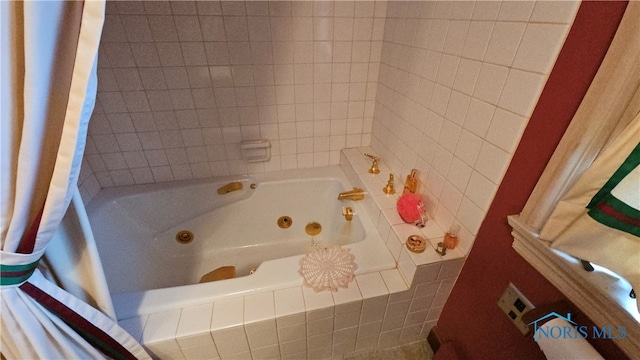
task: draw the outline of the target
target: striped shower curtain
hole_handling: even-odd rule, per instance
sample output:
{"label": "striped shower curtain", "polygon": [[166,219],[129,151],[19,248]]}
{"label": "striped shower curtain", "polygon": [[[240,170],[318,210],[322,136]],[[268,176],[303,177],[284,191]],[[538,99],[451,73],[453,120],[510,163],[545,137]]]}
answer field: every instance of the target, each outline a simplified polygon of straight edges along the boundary
{"label": "striped shower curtain", "polygon": [[6,359],[55,359],[104,358],[125,359],[150,358],[144,349],[109,317],[69,294],[46,279],[37,269],[38,263],[69,205],[76,184],[85,143],[88,120],[93,109],[95,100],[97,55],[105,8],[104,0],[85,1],[0,1],[0,46],[2,57],[0,61],[0,121],[0,351]]}

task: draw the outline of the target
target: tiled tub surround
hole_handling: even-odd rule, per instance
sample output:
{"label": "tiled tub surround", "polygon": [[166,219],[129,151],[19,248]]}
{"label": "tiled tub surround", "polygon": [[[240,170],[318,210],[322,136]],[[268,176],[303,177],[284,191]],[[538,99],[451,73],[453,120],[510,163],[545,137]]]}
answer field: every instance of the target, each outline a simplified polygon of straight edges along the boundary
{"label": "tiled tub surround", "polygon": [[468,253],[522,134],[575,16],[580,2],[564,1],[436,1],[432,2],[390,1],[387,8],[371,146],[401,183],[412,168],[417,168],[420,179],[419,192],[426,195],[428,211],[443,230],[455,223],[462,225],[459,234],[461,251]]}
{"label": "tiled tub surround", "polygon": [[184,308],[120,321],[121,325],[141,341],[157,358],[166,359],[329,359],[356,352],[368,352],[424,339],[435,323],[453,285],[462,263],[445,263],[420,266],[412,287],[408,288],[400,274],[395,270],[358,275],[348,288],[335,293],[325,292],[316,293],[310,288],[297,287],[234,298],[209,304]]}
{"label": "tiled tub surround", "polygon": [[[380,69],[366,86],[375,95],[375,105],[367,92],[364,102],[363,130],[373,116],[371,138],[363,131],[360,145],[372,144],[365,151],[382,156],[382,172],[377,178],[365,172],[369,166],[358,150],[346,149],[341,164],[353,185],[362,185],[371,194],[363,202],[399,266],[395,270],[359,275],[346,291],[316,293],[301,287],[279,290],[125,320],[121,323],[161,358],[306,358],[338,358],[347,353],[382,348],[422,338],[435,323],[506,169],[579,5],[575,2],[492,2],[404,2],[374,3],[371,49],[380,45],[381,53],[370,52],[369,69]],[[214,170],[257,172],[307,166],[338,164],[340,148],[355,146],[346,141],[341,147],[332,148],[333,129],[342,129],[341,118],[316,119],[316,114],[334,114],[334,101],[316,104],[316,80],[327,76],[314,72],[313,122],[294,122],[297,136],[313,130],[313,135],[295,139],[295,153],[285,154],[280,136],[278,165],[265,164],[257,169],[243,166],[236,158],[207,159],[209,173],[215,176]],[[418,169],[420,184],[418,192],[425,195],[431,220],[421,230],[402,223],[395,210],[395,198],[381,194],[389,172],[396,174],[396,189],[401,190],[404,177],[414,168]],[[130,168],[112,129],[108,130],[105,154],[111,154],[111,144],[124,159],[116,161],[122,168],[108,169],[90,134],[87,151],[95,157],[90,169],[82,177],[90,190],[111,185],[108,179],[124,173],[124,183],[136,182],[134,172],[151,182],[160,180],[153,171]],[[441,258],[430,247],[422,254],[409,253],[402,244],[407,235],[420,230],[434,246],[452,223],[462,224],[459,248]],[[168,157],[172,147],[164,148],[162,136],[156,143],[165,159],[158,167],[163,180],[200,174],[189,162],[190,172],[182,172],[185,156]],[[219,142],[212,144],[226,151],[232,135],[236,144],[242,137],[242,127],[257,124],[220,126]],[[277,134],[291,134],[291,123],[280,120],[280,104],[264,105],[276,110],[277,121],[263,124],[258,103],[258,128],[278,129]],[[145,112],[150,132],[165,132],[165,143],[182,137],[166,137],[170,132],[182,135],[181,121],[175,129],[158,129],[153,109]],[[337,17],[338,2],[311,6],[315,31],[316,13],[328,5]],[[96,114],[105,116],[99,124],[111,125],[100,98]],[[150,167],[144,147],[136,152],[145,156],[141,168]],[[329,153],[316,154],[315,150],[324,149],[328,129]],[[169,104],[172,94],[184,89],[167,89]],[[119,16],[120,8],[110,7],[111,14]],[[354,16],[360,6],[365,2],[355,2]],[[291,3],[293,18],[298,5]],[[347,104],[347,129],[351,105]],[[204,138],[207,128],[197,128]],[[332,64],[336,53],[334,38]],[[317,138],[317,128],[324,134]]]}
{"label": "tiled tub surround", "polygon": [[[377,219],[377,228],[382,238],[386,240],[387,247],[396,261],[398,269],[406,280],[410,284],[418,266],[465,258],[466,252],[459,246],[452,250],[447,250],[446,254],[442,256],[435,252],[438,242],[443,241],[444,232],[434,219],[427,221],[426,226],[422,228],[404,222],[397,211],[396,203],[403,190],[404,182],[399,179],[395,178],[395,185],[396,193],[392,195],[384,194],[383,190],[388,180],[389,169],[383,160],[380,164],[380,174],[375,175],[368,173],[371,163],[363,154],[375,152],[370,148],[360,148],[358,149],[345,149],[342,153],[341,165],[351,184],[363,188],[368,195],[362,200],[370,218]],[[422,236],[429,241],[430,246],[422,253],[415,253],[408,250],[405,245],[407,238],[413,234]]]}
{"label": "tiled tub surround", "polygon": [[[90,123],[81,188],[83,198],[87,201],[101,188],[124,185],[272,171],[339,164],[340,149],[370,144],[370,139],[387,2],[377,1],[293,1],[145,1],[109,1],[99,55],[97,105]],[[272,159],[264,163],[246,163],[241,159],[238,142],[261,138],[272,141]]]}
{"label": "tiled tub surround", "polygon": [[[103,187],[242,173],[255,173],[338,163],[340,148],[371,145],[400,180],[413,168],[419,169],[421,187],[436,221],[446,230],[453,222],[461,222],[460,247],[467,253],[492,198],[580,3],[567,1],[511,2],[487,1],[299,2],[109,1],[99,64],[99,94],[94,117],[91,122],[79,185],[85,203]],[[246,164],[239,159],[238,141],[262,136],[273,141],[274,158],[268,163]],[[260,48],[270,55],[268,64],[254,56]],[[237,99],[249,93],[250,106]],[[209,94],[208,101],[198,95]]]}
{"label": "tiled tub surround", "polygon": [[[363,154],[355,149],[343,153],[341,166],[353,184],[367,187],[368,194],[365,199],[376,200],[364,204],[366,209],[399,263],[398,269],[394,269],[357,275],[349,287],[333,293],[328,291],[316,293],[312,289],[300,286],[217,300],[213,303],[185,307],[138,317],[120,320],[121,325],[144,344],[156,357],[166,359],[194,358],[209,359],[298,359],[302,358],[317,359],[341,358],[344,354],[369,352],[424,339],[437,319],[464,262],[461,252],[451,252],[443,258],[436,254],[432,245],[423,254],[409,254],[399,241],[409,229],[397,223],[388,207],[377,207],[382,200],[375,190],[367,185],[378,185],[359,170],[367,164],[359,162]],[[425,228],[432,244],[442,238],[443,233],[433,221]],[[386,203],[395,203],[395,197],[389,197]],[[411,225],[411,233],[421,230]],[[373,149],[361,149],[365,152]]]}

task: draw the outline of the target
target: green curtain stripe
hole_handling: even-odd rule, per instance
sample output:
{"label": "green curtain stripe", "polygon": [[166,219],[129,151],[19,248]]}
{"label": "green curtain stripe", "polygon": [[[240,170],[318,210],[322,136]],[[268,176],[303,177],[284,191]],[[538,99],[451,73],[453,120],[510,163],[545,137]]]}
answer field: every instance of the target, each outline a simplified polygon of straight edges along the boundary
{"label": "green curtain stripe", "polygon": [[593,207],[611,192],[615,186],[634,169],[640,164],[640,142],[632,151],[628,157],[624,161],[621,166],[617,169],[609,180],[605,184],[596,194],[591,200],[587,206],[590,210]]}
{"label": "green curtain stripe", "polygon": [[637,224],[640,219],[640,210],[634,208],[630,206],[614,196],[611,192],[616,186],[640,164],[640,144],[639,142],[629,155],[606,183],[596,194],[587,205],[588,215],[596,221],[606,226],[640,237],[640,228]]}
{"label": "green curtain stripe", "polygon": [[607,204],[607,205],[628,217],[636,220],[640,220],[640,210],[634,208],[612,195],[603,200],[602,202]]}
{"label": "green curtain stripe", "polygon": [[27,270],[31,270],[36,268],[38,264],[40,259],[37,260],[29,264],[23,265],[6,265],[0,264],[0,273],[11,272],[18,272]]}
{"label": "green curtain stripe", "polygon": [[23,265],[0,265],[0,286],[7,286],[16,285],[28,280],[37,267],[40,259],[29,264]]}
{"label": "green curtain stripe", "polygon": [[16,276],[9,277],[5,276],[1,276],[0,279],[0,286],[6,286],[17,285],[29,279],[33,272],[34,271],[31,271],[23,275],[15,277]]}
{"label": "green curtain stripe", "polygon": [[636,236],[640,237],[640,227],[632,225],[614,218],[602,212],[599,209],[596,208],[589,210],[588,215],[596,221],[611,228],[613,228]]}

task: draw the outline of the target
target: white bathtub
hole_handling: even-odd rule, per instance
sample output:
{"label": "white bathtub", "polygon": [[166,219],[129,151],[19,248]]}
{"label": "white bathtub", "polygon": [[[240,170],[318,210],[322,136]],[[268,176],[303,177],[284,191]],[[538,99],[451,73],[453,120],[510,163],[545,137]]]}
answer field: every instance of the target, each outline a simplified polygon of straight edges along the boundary
{"label": "white bathtub", "polygon": [[[326,167],[270,173],[254,177],[216,179],[103,189],[92,201],[87,209],[118,318],[122,319],[186,306],[211,302],[221,298],[302,285],[302,279],[297,272],[299,259],[316,246],[340,245],[350,249],[358,266],[356,274],[395,268],[395,262],[359,201],[337,201],[338,193],[352,188],[339,166]],[[217,268],[230,265],[236,266],[238,274],[237,278],[199,284],[201,276]],[[243,189],[219,196],[216,189],[232,181],[242,181]],[[176,232],[189,229],[195,236],[189,245],[176,242]],[[313,237],[304,232],[309,222],[320,222],[323,232]],[[292,226],[286,229],[279,228],[277,221],[282,215],[292,218]],[[342,214],[342,206],[351,206],[357,214],[348,222]],[[256,268],[255,273],[248,275],[251,268]]]}

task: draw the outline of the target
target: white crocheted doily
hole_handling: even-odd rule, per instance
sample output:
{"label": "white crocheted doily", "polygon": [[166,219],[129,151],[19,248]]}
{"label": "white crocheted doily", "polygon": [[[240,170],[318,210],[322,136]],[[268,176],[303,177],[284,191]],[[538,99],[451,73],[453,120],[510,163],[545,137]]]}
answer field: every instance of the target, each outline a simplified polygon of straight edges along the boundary
{"label": "white crocheted doily", "polygon": [[350,249],[344,249],[339,246],[335,246],[327,248],[315,250],[307,254],[299,261],[300,267],[298,272],[303,277],[305,285],[312,288],[317,292],[325,290],[337,291],[339,287],[344,288],[348,288],[348,283],[352,281],[354,277],[354,272],[357,268],[357,264],[354,262],[355,256],[349,253]]}

